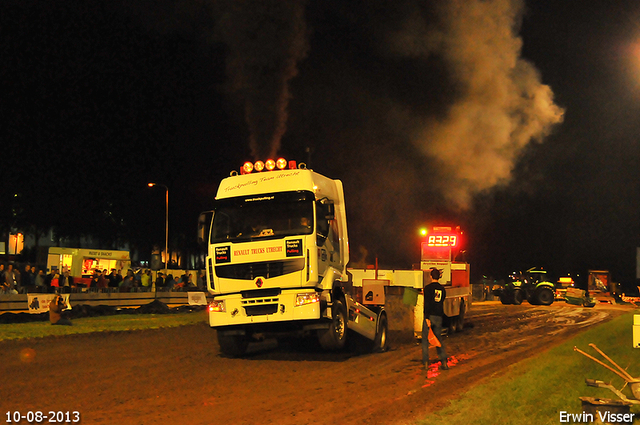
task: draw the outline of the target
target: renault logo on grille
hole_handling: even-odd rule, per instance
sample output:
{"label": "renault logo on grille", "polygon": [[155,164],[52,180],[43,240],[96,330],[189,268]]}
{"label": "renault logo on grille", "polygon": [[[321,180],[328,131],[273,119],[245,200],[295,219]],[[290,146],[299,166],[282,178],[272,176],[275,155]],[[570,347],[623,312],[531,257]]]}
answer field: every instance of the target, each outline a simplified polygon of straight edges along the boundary
{"label": "renault logo on grille", "polygon": [[257,287],[260,288],[263,286],[264,282],[262,278],[257,278],[255,282]]}

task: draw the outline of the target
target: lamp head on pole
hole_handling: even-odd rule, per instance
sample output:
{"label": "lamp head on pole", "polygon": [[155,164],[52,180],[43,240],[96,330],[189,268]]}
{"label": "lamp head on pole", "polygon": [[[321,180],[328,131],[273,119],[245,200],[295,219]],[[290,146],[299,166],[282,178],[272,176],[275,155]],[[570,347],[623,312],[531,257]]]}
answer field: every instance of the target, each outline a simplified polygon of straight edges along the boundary
{"label": "lamp head on pole", "polygon": [[167,185],[161,183],[157,183],[151,182],[146,185],[151,188],[152,187],[159,186],[163,188],[168,192],[169,189]]}

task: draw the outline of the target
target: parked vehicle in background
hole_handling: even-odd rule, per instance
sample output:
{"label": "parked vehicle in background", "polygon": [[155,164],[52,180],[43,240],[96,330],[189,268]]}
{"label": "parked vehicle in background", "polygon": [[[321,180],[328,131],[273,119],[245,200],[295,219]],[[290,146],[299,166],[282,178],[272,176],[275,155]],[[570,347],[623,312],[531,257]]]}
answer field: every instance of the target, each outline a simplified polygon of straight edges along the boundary
{"label": "parked vehicle in background", "polygon": [[534,305],[551,305],[555,298],[555,286],[550,280],[545,269],[532,268],[524,272],[513,273],[503,287],[498,287],[493,289],[493,294],[499,297],[502,304],[512,304],[519,305],[525,300]]}
{"label": "parked vehicle in background", "polygon": [[567,290],[575,287],[575,282],[571,276],[563,276],[565,277],[560,277],[555,285],[555,301],[564,301],[566,296]]}

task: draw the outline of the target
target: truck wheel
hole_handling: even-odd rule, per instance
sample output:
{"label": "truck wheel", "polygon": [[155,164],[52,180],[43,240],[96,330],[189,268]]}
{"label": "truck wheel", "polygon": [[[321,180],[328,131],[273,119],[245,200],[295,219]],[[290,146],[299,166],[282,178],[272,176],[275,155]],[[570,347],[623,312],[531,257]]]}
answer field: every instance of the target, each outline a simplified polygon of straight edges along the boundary
{"label": "truck wheel", "polygon": [[334,351],[341,350],[345,345],[347,337],[347,320],[346,311],[343,303],[341,300],[337,300],[333,303],[332,310],[332,320],[328,329],[323,329],[318,331],[318,339],[323,349]]}
{"label": "truck wheel", "polygon": [[248,346],[248,339],[246,335],[236,335],[234,334],[230,335],[222,331],[218,331],[217,334],[219,346],[222,353],[229,356],[237,357],[241,356],[245,354]]}
{"label": "truck wheel", "polygon": [[540,288],[537,292],[535,296],[536,303],[540,305],[544,305],[547,306],[552,304],[554,300],[554,293],[548,288]]}
{"label": "truck wheel", "polygon": [[503,305],[505,305],[510,304],[510,303],[505,294],[501,294],[499,297],[500,300]]}
{"label": "truck wheel", "polygon": [[378,320],[378,325],[373,347],[373,352],[383,352],[387,351],[388,347],[387,337],[388,331],[388,322],[387,318],[386,313],[381,313]]}
{"label": "truck wheel", "polygon": [[513,302],[515,305],[519,305],[522,303],[523,299],[523,295],[521,290],[515,290],[513,294]]}
{"label": "truck wheel", "polygon": [[456,318],[456,329],[458,333],[464,329],[464,324],[465,306],[464,302],[461,302],[459,315]]}
{"label": "truck wheel", "polygon": [[448,334],[450,334],[450,335],[456,332],[457,330],[457,317],[451,317],[449,318],[448,319],[448,325],[447,330],[448,328]]}

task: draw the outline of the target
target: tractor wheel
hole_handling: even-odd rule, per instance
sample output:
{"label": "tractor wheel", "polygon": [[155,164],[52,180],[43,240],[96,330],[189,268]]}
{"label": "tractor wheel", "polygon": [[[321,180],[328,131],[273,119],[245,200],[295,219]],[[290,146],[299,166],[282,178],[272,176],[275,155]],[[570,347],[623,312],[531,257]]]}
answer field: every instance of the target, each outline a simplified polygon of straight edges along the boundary
{"label": "tractor wheel", "polygon": [[521,290],[515,290],[513,294],[513,302],[515,305],[519,305],[522,303],[523,299],[523,295]]}
{"label": "tractor wheel", "polygon": [[553,291],[549,288],[544,287],[546,288],[541,288],[536,292],[535,297],[536,304],[543,305],[547,306],[552,304],[554,300],[554,295]]}
{"label": "tractor wheel", "polygon": [[327,329],[318,330],[318,339],[323,349],[333,351],[341,350],[345,345],[347,338],[347,315],[346,310],[342,301],[337,300],[333,303],[332,310],[332,319],[329,328]]}

